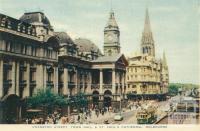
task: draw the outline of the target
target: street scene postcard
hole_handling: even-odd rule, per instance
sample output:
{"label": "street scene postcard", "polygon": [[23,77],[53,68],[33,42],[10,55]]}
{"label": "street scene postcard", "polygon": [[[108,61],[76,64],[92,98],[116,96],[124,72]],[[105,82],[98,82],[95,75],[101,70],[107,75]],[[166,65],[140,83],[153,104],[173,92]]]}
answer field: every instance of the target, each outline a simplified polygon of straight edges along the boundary
{"label": "street scene postcard", "polygon": [[74,126],[81,129],[83,125],[89,128],[105,128],[115,128],[116,126],[122,128],[128,128],[159,127],[166,128],[170,125],[179,126],[191,126],[200,124],[199,110],[200,89],[199,24],[200,0],[0,0],[0,125],[16,125],[31,126],[31,128],[52,128],[57,126],[69,128]]}

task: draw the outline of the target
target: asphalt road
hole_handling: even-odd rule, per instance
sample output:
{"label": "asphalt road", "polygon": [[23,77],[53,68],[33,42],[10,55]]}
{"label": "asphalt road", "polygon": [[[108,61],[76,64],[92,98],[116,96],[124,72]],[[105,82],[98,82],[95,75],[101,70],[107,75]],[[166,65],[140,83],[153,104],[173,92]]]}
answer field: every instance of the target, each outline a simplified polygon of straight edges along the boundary
{"label": "asphalt road", "polygon": [[122,112],[123,120],[121,121],[116,121],[114,120],[114,116],[113,115],[111,116],[106,117],[96,120],[94,121],[96,122],[90,122],[92,123],[99,124],[103,124],[105,120],[108,120],[109,124],[136,124],[136,120],[135,113],[136,115],[135,111],[136,112],[135,110],[131,110],[131,111]]}

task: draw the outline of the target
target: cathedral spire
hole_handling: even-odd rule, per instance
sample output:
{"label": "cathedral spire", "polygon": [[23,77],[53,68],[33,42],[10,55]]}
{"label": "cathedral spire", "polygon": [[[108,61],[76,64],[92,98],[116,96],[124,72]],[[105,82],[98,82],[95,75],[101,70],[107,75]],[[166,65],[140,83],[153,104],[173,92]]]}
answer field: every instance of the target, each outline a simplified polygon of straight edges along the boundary
{"label": "cathedral spire", "polygon": [[167,60],[166,59],[165,52],[163,52],[163,66],[167,67]]}
{"label": "cathedral spire", "polygon": [[142,34],[141,45],[141,50],[143,54],[147,54],[154,57],[155,55],[155,53],[154,42],[152,33],[151,28],[149,15],[148,8],[146,8],[145,20],[144,25],[144,29]]}
{"label": "cathedral spire", "polygon": [[144,33],[151,33],[150,21],[149,17],[148,8],[146,8],[146,13],[145,20],[144,29]]}
{"label": "cathedral spire", "polygon": [[148,8],[146,8],[146,13],[145,17],[144,30],[143,31],[142,42],[145,43],[153,44],[154,42],[151,29],[150,20],[149,15]]}

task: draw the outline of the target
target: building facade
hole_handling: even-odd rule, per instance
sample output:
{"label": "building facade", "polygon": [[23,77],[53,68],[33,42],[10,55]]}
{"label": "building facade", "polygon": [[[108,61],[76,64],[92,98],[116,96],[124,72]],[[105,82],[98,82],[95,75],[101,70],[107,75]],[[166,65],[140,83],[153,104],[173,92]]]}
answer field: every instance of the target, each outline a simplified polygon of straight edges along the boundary
{"label": "building facade", "polygon": [[[74,40],[72,40],[68,34],[64,32],[55,32],[48,19],[43,12],[31,12],[29,13],[25,13],[19,20],[2,14],[0,14],[0,101],[0,120],[2,123],[5,118],[9,120],[9,117],[14,116],[18,119],[21,117],[23,102],[27,97],[32,96],[40,89],[50,88],[55,93],[66,96],[66,97],[73,96],[81,92],[87,95],[87,96],[92,106],[96,105],[101,107],[106,106],[119,106],[119,101],[124,98],[124,94],[126,93],[126,86],[125,82],[127,61],[124,55],[120,54],[119,39],[119,30],[115,20],[114,19],[114,13],[111,12],[108,24],[105,28],[104,35],[105,33],[104,56],[97,46],[91,41],[87,39],[81,38]],[[109,44],[107,42],[109,38]]]}
{"label": "building facade", "polygon": [[165,53],[163,53],[163,58],[161,59],[156,59],[155,56],[155,48],[154,41],[150,25],[150,21],[148,12],[148,8],[146,11],[145,23],[144,26],[144,30],[142,34],[141,44],[140,46],[141,50],[140,54],[135,55],[128,58],[129,65],[127,68],[127,94],[129,94],[130,98],[137,99],[165,99],[166,95],[168,91],[169,77],[168,68],[166,60]]}

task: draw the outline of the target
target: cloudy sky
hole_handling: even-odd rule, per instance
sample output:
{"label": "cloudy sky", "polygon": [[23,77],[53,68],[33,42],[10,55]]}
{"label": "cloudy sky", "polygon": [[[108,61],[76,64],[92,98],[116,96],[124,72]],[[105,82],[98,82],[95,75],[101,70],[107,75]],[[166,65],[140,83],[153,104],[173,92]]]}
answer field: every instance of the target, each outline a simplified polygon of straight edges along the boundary
{"label": "cloudy sky", "polygon": [[56,31],[66,31],[74,39],[80,37],[88,38],[95,43],[101,50],[103,46],[103,30],[107,22],[111,5],[115,13],[116,19],[121,32],[121,42],[122,52],[127,56],[134,52],[139,50],[140,42],[144,24],[145,12],[147,5],[149,9],[151,25],[155,42],[156,52],[156,57],[158,58],[162,57],[163,50],[164,52],[165,50],[170,73],[170,82],[195,83],[199,83],[199,74],[200,62],[199,58],[198,25],[199,21],[198,16],[198,12],[199,0],[112,0],[112,5],[110,0],[0,0],[0,13],[6,14],[15,18],[19,18],[24,12],[33,11],[43,11],[50,20],[52,25]]}

